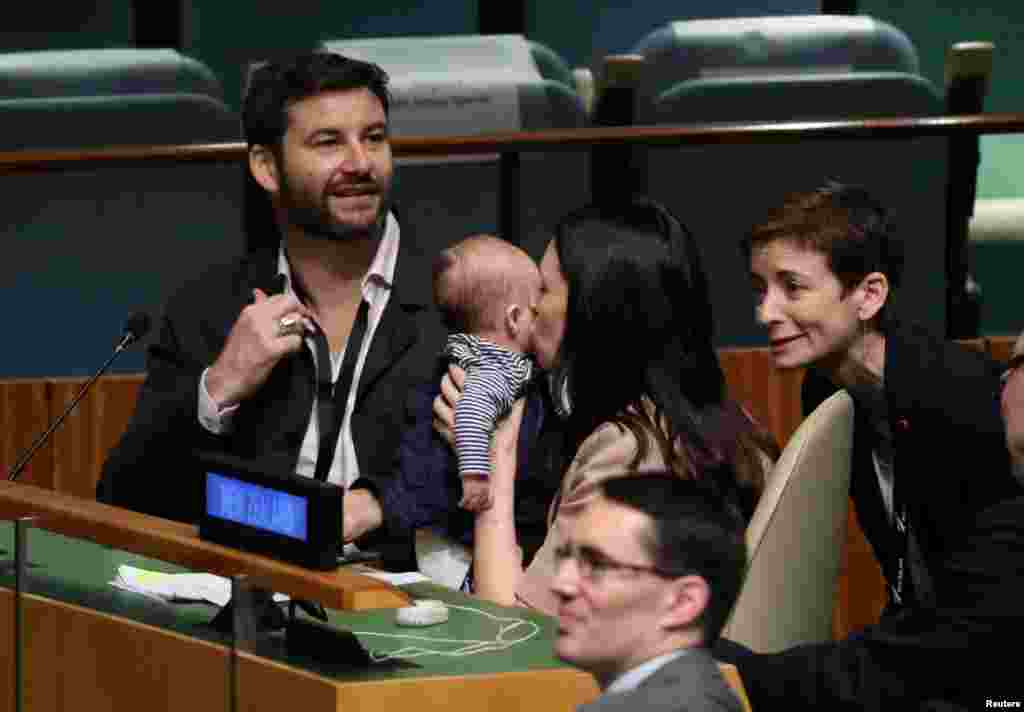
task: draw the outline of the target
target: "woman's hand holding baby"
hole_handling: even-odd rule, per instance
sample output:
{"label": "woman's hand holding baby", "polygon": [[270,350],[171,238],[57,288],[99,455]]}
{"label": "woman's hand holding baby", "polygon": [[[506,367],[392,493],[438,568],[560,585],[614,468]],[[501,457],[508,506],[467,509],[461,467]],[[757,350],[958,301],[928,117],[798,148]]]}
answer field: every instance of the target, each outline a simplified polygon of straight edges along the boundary
{"label": "woman's hand holding baby", "polygon": [[454,430],[455,416],[455,407],[461,396],[466,376],[465,370],[452,363],[443,378],[441,384],[441,393],[433,400],[433,428],[454,450],[455,446]]}

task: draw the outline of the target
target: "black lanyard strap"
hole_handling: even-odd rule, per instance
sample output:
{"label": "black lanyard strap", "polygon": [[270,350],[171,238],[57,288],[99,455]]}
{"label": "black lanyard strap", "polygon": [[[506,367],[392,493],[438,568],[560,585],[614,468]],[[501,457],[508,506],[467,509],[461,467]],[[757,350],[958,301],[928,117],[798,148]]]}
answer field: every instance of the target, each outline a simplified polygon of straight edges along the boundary
{"label": "black lanyard strap", "polygon": [[312,333],[317,355],[317,407],[319,434],[319,447],[315,471],[316,479],[326,482],[333,460],[348,398],[354,379],[356,366],[368,325],[369,303],[362,299],[345,350],[343,361],[337,382],[332,383],[332,364],[329,346],[325,334],[318,328]]}
{"label": "black lanyard strap", "polygon": [[[901,479],[896,472],[898,449],[895,444],[901,439],[909,439],[910,425],[906,418],[896,418],[893,424],[893,453],[892,458],[893,480],[892,506],[893,512],[892,532],[893,552],[895,559],[894,579],[890,584],[890,598],[897,606],[920,606],[933,607],[935,603],[934,585],[919,543],[920,530],[913,529],[905,488],[906,472]],[[901,464],[906,465],[905,459]]]}
{"label": "black lanyard strap", "polygon": [[912,585],[907,576],[908,535],[907,530],[907,512],[905,506],[897,506],[895,498],[895,481],[894,484],[892,526],[893,553],[895,557],[895,566],[894,577],[889,586],[890,597],[894,603],[901,606],[908,603]]}

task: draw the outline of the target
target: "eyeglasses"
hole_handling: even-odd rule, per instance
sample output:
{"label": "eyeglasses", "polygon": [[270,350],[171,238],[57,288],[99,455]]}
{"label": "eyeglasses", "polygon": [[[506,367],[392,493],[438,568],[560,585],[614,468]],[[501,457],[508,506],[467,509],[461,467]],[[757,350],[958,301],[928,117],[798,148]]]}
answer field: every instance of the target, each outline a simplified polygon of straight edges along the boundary
{"label": "eyeglasses", "polygon": [[1003,372],[1000,379],[1001,385],[1005,385],[1008,380],[1013,373],[1024,364],[1024,351],[1023,351],[1012,356],[1007,363],[1006,369]]}
{"label": "eyeglasses", "polygon": [[559,572],[563,564],[571,559],[575,562],[580,576],[592,582],[597,582],[613,571],[631,571],[639,573],[649,573],[664,578],[676,578],[687,574],[668,571],[655,566],[631,564],[611,558],[597,550],[589,547],[574,547],[568,544],[564,544],[555,550],[554,555],[555,569]]}

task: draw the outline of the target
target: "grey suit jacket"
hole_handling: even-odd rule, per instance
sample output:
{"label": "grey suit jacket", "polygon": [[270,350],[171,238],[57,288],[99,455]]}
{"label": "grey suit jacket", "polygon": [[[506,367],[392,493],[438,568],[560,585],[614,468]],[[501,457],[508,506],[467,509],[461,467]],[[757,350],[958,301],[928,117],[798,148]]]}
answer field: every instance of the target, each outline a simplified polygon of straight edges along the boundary
{"label": "grey suit jacket", "polygon": [[741,703],[722,675],[717,664],[705,648],[691,650],[660,668],[633,690],[620,693],[604,694],[593,702],[580,706],[577,712],[638,712],[647,710],[681,712],[742,712]]}

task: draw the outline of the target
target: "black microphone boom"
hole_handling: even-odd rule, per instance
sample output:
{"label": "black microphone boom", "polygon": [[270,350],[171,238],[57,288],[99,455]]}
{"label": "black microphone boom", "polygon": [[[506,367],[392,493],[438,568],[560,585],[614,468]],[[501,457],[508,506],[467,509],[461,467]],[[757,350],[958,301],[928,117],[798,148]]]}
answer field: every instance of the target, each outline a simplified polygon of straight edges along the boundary
{"label": "black microphone boom", "polygon": [[150,327],[150,318],[146,312],[136,312],[131,314],[125,324],[122,337],[111,355],[95,374],[84,384],[68,407],[63,411],[59,418],[50,425],[48,429],[37,438],[11,469],[8,476],[8,481],[15,481],[20,475],[36,452],[74,409],[96,380],[105,373],[120,353],[145,336]]}

